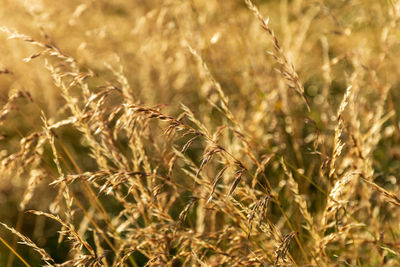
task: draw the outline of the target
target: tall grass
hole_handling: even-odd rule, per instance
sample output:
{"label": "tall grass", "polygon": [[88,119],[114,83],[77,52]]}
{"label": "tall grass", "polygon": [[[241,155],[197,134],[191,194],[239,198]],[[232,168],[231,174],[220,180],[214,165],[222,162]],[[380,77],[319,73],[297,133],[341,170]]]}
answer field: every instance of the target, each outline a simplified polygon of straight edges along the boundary
{"label": "tall grass", "polygon": [[360,266],[396,266],[400,264],[399,221],[400,217],[399,176],[400,171],[399,74],[399,33],[400,4],[395,1],[208,1],[153,0],[149,1],[2,1],[0,12],[0,86],[1,90],[0,129],[0,228],[0,266]]}

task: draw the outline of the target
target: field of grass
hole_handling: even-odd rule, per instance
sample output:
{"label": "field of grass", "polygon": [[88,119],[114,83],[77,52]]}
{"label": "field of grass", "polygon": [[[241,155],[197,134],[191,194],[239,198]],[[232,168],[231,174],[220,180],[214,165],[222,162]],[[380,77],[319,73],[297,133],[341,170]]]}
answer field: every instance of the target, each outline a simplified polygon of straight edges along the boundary
{"label": "field of grass", "polygon": [[39,0],[0,0],[0,266],[358,266],[400,266],[400,2],[393,0],[280,0],[115,0],[61,1]]}

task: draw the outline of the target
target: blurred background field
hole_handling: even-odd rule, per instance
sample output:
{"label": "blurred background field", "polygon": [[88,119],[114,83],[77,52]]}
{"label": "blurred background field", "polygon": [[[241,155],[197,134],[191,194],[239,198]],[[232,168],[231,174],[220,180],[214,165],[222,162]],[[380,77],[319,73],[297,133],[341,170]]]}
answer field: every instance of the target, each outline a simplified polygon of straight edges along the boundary
{"label": "blurred background field", "polygon": [[400,266],[400,203],[399,195],[400,145],[400,56],[400,3],[394,0],[364,1],[297,0],[267,1],[168,0],[102,1],[0,0],[0,223],[0,266],[26,266],[16,253],[31,266],[65,264],[62,266],[223,266]]}

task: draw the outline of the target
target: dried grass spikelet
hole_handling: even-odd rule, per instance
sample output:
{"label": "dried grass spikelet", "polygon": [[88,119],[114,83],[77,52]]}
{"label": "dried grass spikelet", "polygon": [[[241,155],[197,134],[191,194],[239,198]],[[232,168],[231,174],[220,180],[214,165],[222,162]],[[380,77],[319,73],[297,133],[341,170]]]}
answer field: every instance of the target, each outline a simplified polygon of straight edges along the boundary
{"label": "dried grass spikelet", "polygon": [[103,266],[102,260],[104,259],[105,255],[101,255],[97,257],[89,255],[78,255],[80,256],[73,258],[75,259],[68,260],[56,266],[60,267],[79,266],[102,267],[100,266]]}
{"label": "dried grass spikelet", "polygon": [[211,136],[206,126],[196,118],[190,108],[181,103],[181,107],[184,112],[184,113],[188,119],[194,123],[198,128],[199,132],[203,135],[208,137],[211,138]]}
{"label": "dried grass spikelet", "polygon": [[192,134],[198,135],[203,137],[207,140],[208,145],[203,155],[203,159],[196,176],[198,176],[204,167],[211,159],[214,154],[218,153],[222,155],[222,157],[228,160],[228,162],[233,162],[234,165],[241,169],[246,170],[243,163],[238,160],[224,148],[217,144],[217,140],[221,133],[224,127],[220,127],[213,136],[210,136],[209,132],[205,126],[199,121],[194,117],[194,115],[189,108],[183,105],[182,106],[185,112],[189,120],[196,124],[199,130],[196,129],[184,123],[181,119],[177,119],[163,114],[155,109],[142,107],[137,105],[129,105],[130,109],[134,110],[134,112],[143,114],[149,118],[156,118],[160,120],[168,123],[169,125],[165,133],[169,133],[173,130],[183,132],[183,135]]}
{"label": "dried grass spikelet", "polygon": [[[197,173],[199,169],[197,165],[193,161],[178,150],[174,148],[173,150],[174,154],[173,160],[174,158],[175,162],[177,158],[182,159],[185,164],[190,168],[190,171],[185,169],[182,170],[189,175],[191,177],[192,177],[195,182],[200,184],[204,184],[205,181],[209,186],[209,182],[208,181],[199,179],[198,180],[199,176],[196,176],[196,172]],[[168,163],[171,164],[171,163],[172,162]],[[201,175],[200,178],[202,178]]]}
{"label": "dried grass spikelet", "polygon": [[[37,47],[43,49],[39,52],[35,53],[28,57],[24,59],[24,62],[28,62],[40,56],[44,56],[45,55],[58,58],[70,66],[75,72],[79,72],[79,68],[77,67],[77,63],[75,59],[67,55],[51,42],[46,42],[48,43],[38,41],[33,38],[29,36],[10,29],[5,26],[0,27],[0,31],[8,34],[8,39],[19,39],[29,43]],[[79,76],[76,78],[82,79],[86,77]],[[92,72],[89,76],[93,76]],[[47,34],[44,35],[48,37]],[[43,32],[43,27],[42,30]]]}
{"label": "dried grass spikelet", "polygon": [[298,184],[294,179],[292,174],[288,169],[282,157],[281,160],[281,164],[287,177],[288,177],[287,184],[294,196],[294,201],[298,204],[299,208],[300,211],[303,217],[307,224],[304,227],[311,235],[315,242],[317,242],[321,239],[315,226],[314,221],[309,211],[308,210],[306,199],[299,193]]}
{"label": "dried grass spikelet", "polygon": [[348,184],[353,181],[355,177],[359,177],[360,172],[350,171],[344,174],[341,179],[337,180],[334,186],[330,192],[328,198],[327,202],[322,219],[321,224],[322,230],[326,230],[328,221],[338,210],[346,205],[348,201],[348,197],[354,189],[350,188]]}
{"label": "dried grass spikelet", "polygon": [[280,70],[279,71],[282,75],[285,80],[288,84],[288,87],[294,90],[301,96],[305,103],[309,112],[310,108],[308,100],[305,95],[304,88],[300,81],[297,73],[294,66],[287,57],[285,53],[281,47],[278,40],[275,35],[272,29],[268,25],[269,19],[265,20],[260,13],[257,7],[253,4],[251,0],[244,0],[247,6],[253,13],[259,21],[260,25],[270,36],[272,40],[274,45],[275,53],[270,53],[275,59],[280,66]]}
{"label": "dried grass spikelet", "polygon": [[289,248],[291,242],[297,233],[298,232],[293,231],[292,232],[284,236],[279,246],[275,251],[275,253],[276,257],[274,262],[274,266],[278,266],[279,261],[282,260],[284,263],[286,260],[286,255]]}
{"label": "dried grass spikelet", "polygon": [[49,254],[43,249],[39,247],[29,238],[19,232],[13,228],[6,225],[7,224],[1,223],[0,224],[12,233],[21,239],[21,243],[20,241],[19,243],[27,246],[32,248],[41,255],[41,259],[45,262],[46,266],[54,266],[55,264],[55,262]]}
{"label": "dried grass spikelet", "polygon": [[[197,178],[202,170],[208,162],[210,162],[214,155],[215,155],[224,151],[222,147],[218,145],[218,140],[222,132],[225,128],[226,127],[219,127],[217,130],[210,139],[210,137],[205,136],[206,138],[207,146],[203,153],[203,159],[196,174],[196,178]],[[215,189],[214,187],[219,180],[222,176],[226,169],[224,167],[217,176],[216,180],[214,182],[213,188],[212,192],[210,196],[210,198]],[[226,166],[229,166],[229,162],[227,161],[225,162]]]}
{"label": "dried grass spikelet", "polygon": [[22,199],[19,205],[19,210],[24,210],[26,206],[33,197],[35,189],[40,182],[46,175],[41,165],[43,160],[42,159],[44,148],[43,150],[43,145],[46,140],[43,133],[33,132],[33,133],[21,139],[19,143],[20,149],[19,151],[15,153],[8,156],[1,161],[1,170],[4,176],[7,173],[16,171],[18,177],[24,173],[29,171],[28,175],[29,177],[26,188],[23,194]]}
{"label": "dried grass spikelet", "polygon": [[383,195],[386,200],[390,203],[400,207],[400,198],[393,193],[390,192],[381,187],[375,183],[361,176],[362,180],[369,185],[377,192]]}
{"label": "dried grass spikelet", "polygon": [[196,177],[198,177],[200,173],[207,163],[211,160],[214,155],[222,151],[219,147],[209,146],[207,150],[205,152],[203,156],[203,159],[196,174]]}
{"label": "dried grass spikelet", "polygon": [[206,203],[207,204],[212,200],[214,192],[215,192],[217,186],[219,181],[222,179],[223,175],[225,172],[229,167],[230,166],[226,165],[219,171],[216,177],[215,177],[212,185],[212,189],[209,195],[208,199]]}
{"label": "dried grass spikelet", "polygon": [[183,122],[178,119],[162,114],[161,112],[154,108],[150,108],[144,107],[136,104],[132,104],[130,105],[126,105],[127,108],[138,114],[141,114],[151,119],[151,118],[155,118],[161,121],[168,122],[169,126],[165,132],[167,134],[171,132],[172,130],[179,131],[183,131],[185,130],[194,132],[192,133],[197,133],[194,129],[189,127],[183,123]]}
{"label": "dried grass spikelet", "polygon": [[373,166],[373,153],[383,137],[382,132],[383,125],[392,117],[396,114],[395,109],[385,114],[385,103],[388,97],[390,89],[390,85],[384,85],[378,81],[378,78],[373,75],[376,86],[380,89],[381,95],[375,106],[374,104],[375,109],[373,112],[373,116],[369,123],[369,130],[365,133],[360,136],[357,140],[353,140],[361,156],[363,176],[367,178],[375,176],[374,175],[375,168]]}
{"label": "dried grass spikelet", "polygon": [[270,154],[268,155],[264,155],[262,156],[262,160],[258,165],[252,181],[252,187],[253,189],[256,185],[258,181],[257,178],[260,173],[264,172],[265,168],[273,157],[274,155],[275,154]]}
{"label": "dried grass spikelet", "polygon": [[[100,143],[103,149],[103,154],[115,164],[119,169],[123,169],[129,165],[129,161],[125,155],[121,152],[117,146],[116,142],[113,138],[112,133],[112,129],[106,123],[103,118],[103,116],[99,114],[96,125],[98,128],[94,134],[97,134],[101,141]],[[148,164],[145,165],[145,171],[149,173],[151,172],[150,166],[145,158],[144,162]],[[138,142],[138,147],[140,148],[139,140]]]}
{"label": "dried grass spikelet", "polygon": [[0,110],[0,123],[1,125],[11,111],[16,109],[15,104],[16,100],[23,98],[27,99],[31,102],[34,102],[32,97],[30,93],[26,91],[19,90],[10,95],[6,103]]}
{"label": "dried grass spikelet", "polygon": [[3,171],[13,171],[17,167],[23,167],[16,171],[20,173],[24,171],[28,166],[32,166],[36,163],[36,159],[41,157],[39,156],[43,151],[43,143],[45,140],[43,133],[35,132],[23,138],[19,141],[20,150],[8,156],[1,160],[1,167]]}
{"label": "dried grass spikelet", "polygon": [[[130,148],[134,147],[137,159],[134,159],[138,162],[136,163],[138,166],[142,165],[146,173],[152,173],[152,169],[150,164],[150,160],[147,155],[144,144],[143,143],[143,138],[142,134],[137,131],[137,129],[133,129],[132,134],[131,142]],[[151,188],[155,185],[154,177],[150,176],[147,176],[147,184],[149,188]]]}
{"label": "dried grass spikelet", "polygon": [[107,267],[109,266],[107,261],[106,256],[107,252],[105,251],[101,245],[100,240],[96,231],[96,230],[93,229],[93,239],[95,244],[96,250],[96,255],[98,255],[98,259],[96,259],[100,262],[98,263],[102,263],[98,266],[102,266]]}
{"label": "dried grass spikelet", "polygon": [[[217,144],[218,138],[221,134],[224,128],[225,127],[220,127],[211,137],[207,129],[200,121],[196,119],[194,115],[190,109],[182,104],[182,109],[184,110],[185,114],[189,120],[193,122],[199,129],[199,131],[187,125],[181,121],[176,119],[169,116],[164,115],[157,111],[153,109],[145,108],[140,108],[132,104],[129,108],[133,108],[135,112],[143,113],[151,118],[157,118],[160,120],[165,121],[169,123],[169,127],[167,128],[166,132],[170,132],[173,130],[180,131],[184,131],[183,136],[190,134],[194,134],[194,136],[183,146],[182,150],[179,154],[183,154],[197,138],[202,136],[206,138],[208,144],[203,154],[203,159],[196,173],[195,178],[196,180],[205,166],[212,158],[216,154],[225,150]],[[176,156],[178,151],[175,151]],[[170,162],[171,164],[174,162]]]}
{"label": "dried grass spikelet", "polygon": [[207,92],[207,99],[211,105],[218,109],[219,110],[231,121],[235,124],[238,124],[229,108],[229,100],[227,96],[225,95],[219,82],[216,81],[216,80],[209,69],[207,65],[197,51],[193,49],[188,43],[187,46],[190,52],[196,59],[198,63],[199,67],[198,67],[200,74],[210,81],[212,85],[216,90],[218,94],[220,101],[220,103],[221,107],[215,106],[217,105],[213,102],[216,100],[213,99],[212,92]]}
{"label": "dried grass spikelet", "polygon": [[[46,175],[46,174],[42,169],[38,168],[35,168],[30,171],[30,177],[28,181],[28,185],[27,188],[24,193],[23,198],[19,206],[20,210],[24,210],[28,202],[32,199],[34,191],[36,187],[40,182],[42,180],[43,180]],[[38,161],[40,160],[35,160]]]}
{"label": "dried grass spikelet", "polygon": [[330,168],[329,177],[331,180],[335,172],[335,163],[337,158],[339,157],[344,146],[341,141],[340,138],[343,132],[344,128],[344,126],[343,113],[348,103],[350,95],[352,91],[352,86],[349,86],[346,90],[338,110],[337,115],[337,125],[335,129],[334,141],[333,146],[333,150],[330,163]]}
{"label": "dried grass spikelet", "polygon": [[259,215],[259,219],[258,226],[260,226],[262,222],[263,219],[265,218],[270,198],[267,194],[266,196],[258,201],[254,206],[251,212],[248,216],[249,229],[248,236],[247,235],[248,239],[250,236],[253,224],[253,220],[258,210],[260,210]]}
{"label": "dried grass spikelet", "polygon": [[[58,172],[60,176],[64,177],[64,172],[61,166],[60,159],[55,144],[55,139],[54,134],[49,128],[46,117],[45,116],[43,112],[42,115],[42,120],[44,124],[44,130],[46,134],[48,140],[52,149],[53,155],[53,160],[56,166]],[[53,212],[55,212],[59,211],[59,204],[62,199],[64,192],[68,195],[69,195],[69,191],[67,186],[65,183],[61,183],[59,189],[58,194],[55,200],[50,206]],[[71,198],[67,198],[67,203],[71,202]]]}
{"label": "dried grass spikelet", "polygon": [[185,153],[187,150],[193,143],[197,138],[201,136],[202,135],[197,134],[196,135],[188,140],[182,148],[181,151],[181,153]]}
{"label": "dried grass spikelet", "polygon": [[[96,122],[94,118],[101,118],[96,125],[102,126],[101,122],[103,121],[102,117],[101,106],[104,102],[106,97],[114,88],[109,88],[97,94],[91,94],[86,83],[82,80],[92,75],[91,73],[87,74],[81,73],[74,60],[71,58],[70,60],[65,59],[72,70],[67,76],[64,71],[50,64],[46,58],[45,61],[45,65],[51,75],[55,84],[61,91],[61,93],[67,104],[66,104],[76,119],[76,124],[74,125],[83,135],[85,137],[86,143],[91,149],[91,155],[102,169],[108,169],[107,158],[113,160],[114,150],[109,142],[99,142],[95,137],[87,120],[89,114],[92,120]],[[71,94],[70,89],[78,83],[82,89],[86,104],[86,109],[89,105],[92,108],[91,112],[82,110],[79,106],[75,98]],[[97,99],[97,103],[93,102]],[[115,159],[114,162],[118,162]]]}
{"label": "dried grass spikelet", "polygon": [[190,208],[191,208],[191,206],[195,204],[198,200],[197,198],[192,197],[188,204],[185,207],[181,212],[179,215],[178,221],[177,222],[177,226],[181,226],[183,222],[184,222],[186,218]]}
{"label": "dried grass spikelet", "polygon": [[137,251],[136,246],[130,242],[124,242],[119,248],[115,256],[115,259],[112,265],[112,267],[114,267],[123,266],[126,261],[131,254],[136,251]]}
{"label": "dried grass spikelet", "polygon": [[228,193],[228,196],[232,195],[232,194],[236,188],[239,184],[242,178],[242,176],[245,170],[244,168],[237,170],[235,174],[235,178]]}
{"label": "dried grass spikelet", "polygon": [[361,223],[351,223],[353,224],[348,224],[340,228],[339,230],[324,237],[323,238],[315,248],[317,248],[319,249],[321,254],[326,257],[327,256],[325,252],[325,250],[328,244],[335,241],[339,240],[341,238],[345,237],[348,233],[351,230],[356,227],[365,227],[365,224]]}
{"label": "dried grass spikelet", "polygon": [[75,175],[69,175],[61,176],[49,184],[52,185],[61,185],[64,183],[68,185],[73,183],[77,181],[84,181],[88,182],[94,186],[99,189],[99,193],[104,193],[110,195],[122,185],[138,188],[144,191],[142,192],[148,192],[144,189],[144,185],[140,181],[140,179],[131,179],[137,177],[143,177],[152,176],[152,173],[139,172],[129,171],[106,171],[87,172]]}
{"label": "dried grass spikelet", "polygon": [[44,216],[49,218],[58,222],[62,225],[65,230],[62,231],[62,234],[66,235],[71,242],[72,244],[72,248],[73,250],[77,250],[78,252],[82,251],[83,247],[85,247],[88,251],[92,257],[95,257],[95,253],[91,246],[81,237],[75,229],[75,228],[72,224],[65,222],[59,217],[55,215],[48,213],[39,211],[31,210],[29,212],[36,215],[40,216]]}
{"label": "dried grass spikelet", "polygon": [[129,82],[127,78],[124,73],[124,68],[122,64],[121,59],[116,53],[114,56],[118,64],[118,68],[116,68],[106,63],[105,66],[114,74],[118,81],[121,85],[121,91],[124,99],[128,104],[132,104],[138,101],[134,98],[134,94],[129,84]]}

